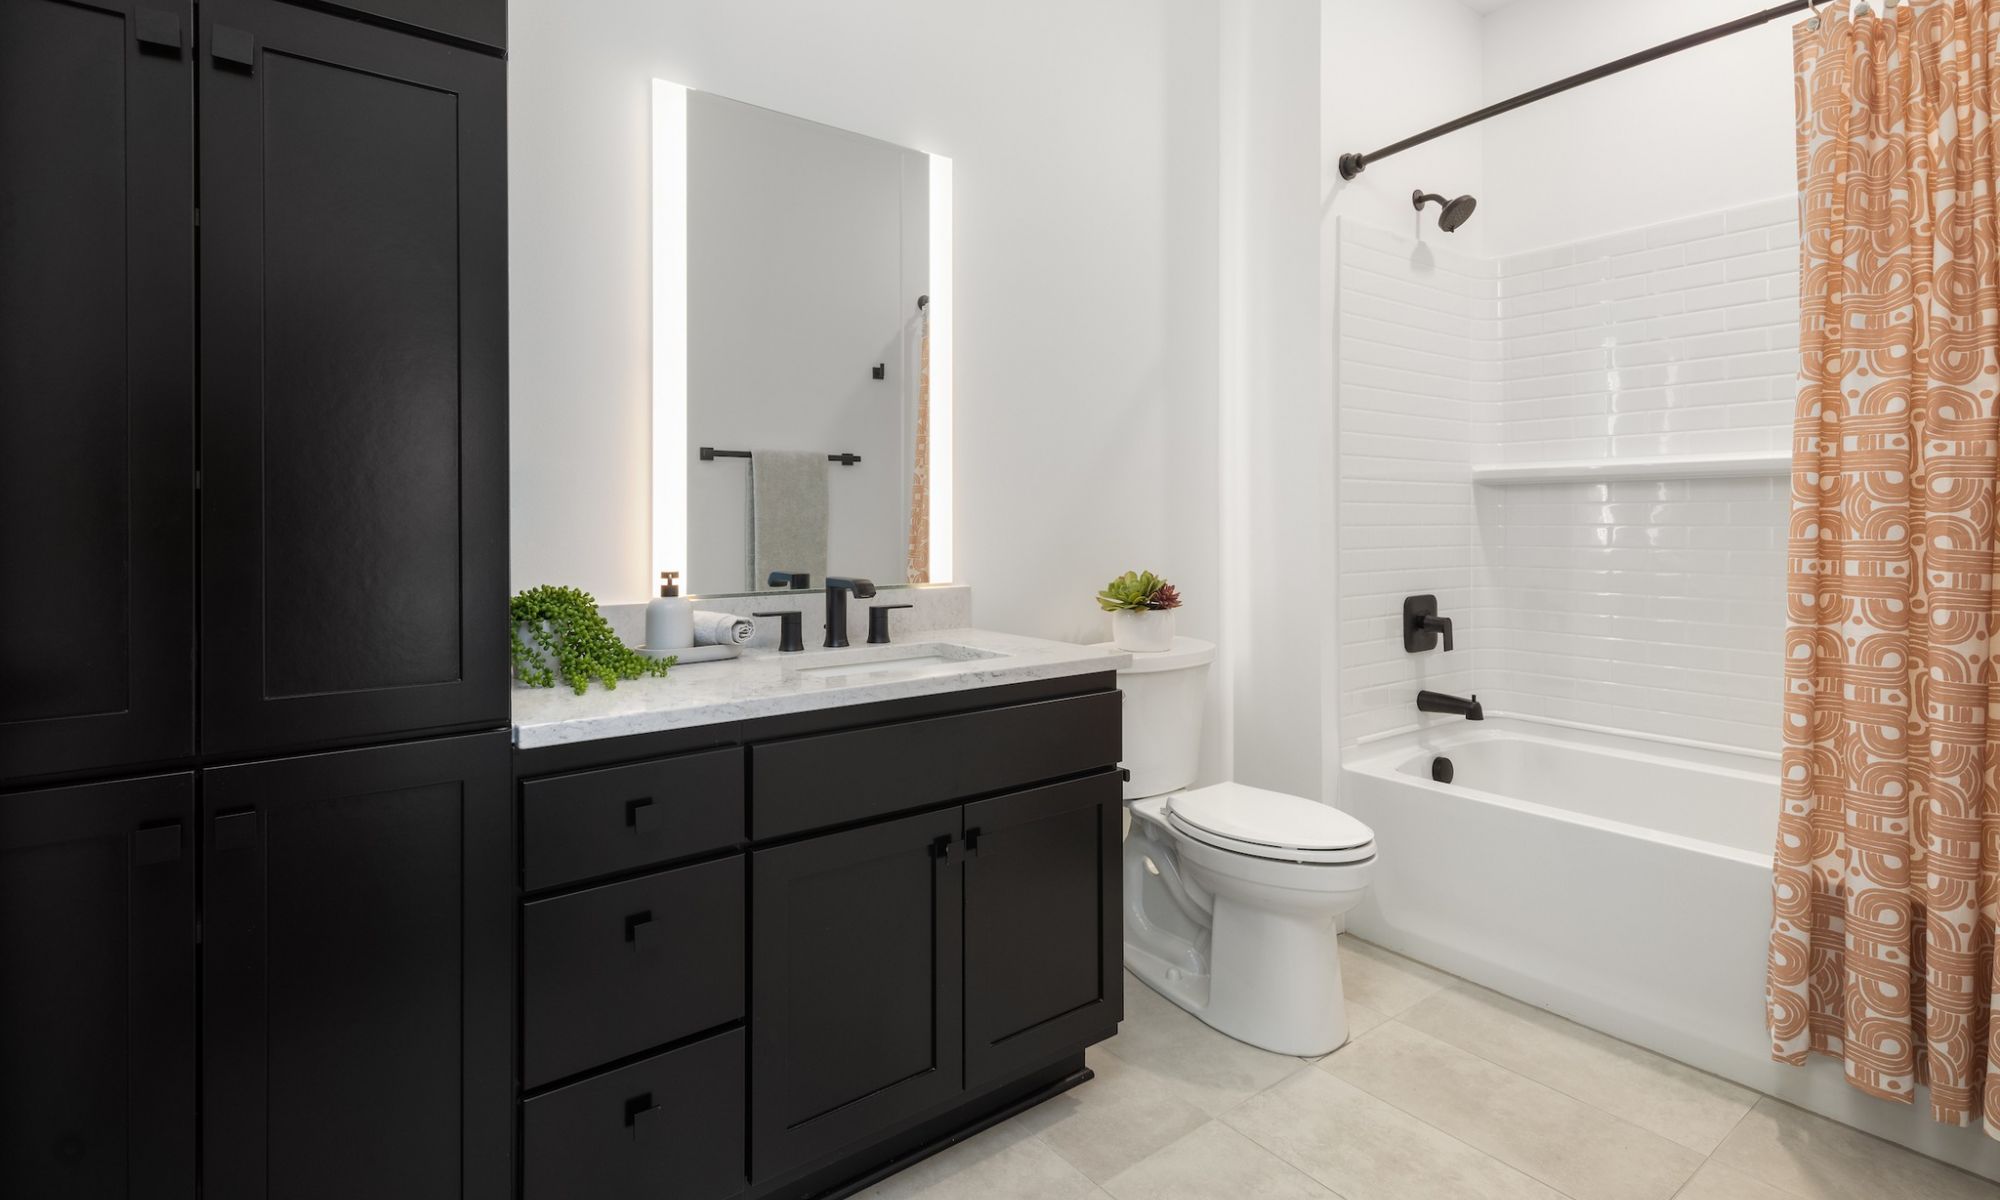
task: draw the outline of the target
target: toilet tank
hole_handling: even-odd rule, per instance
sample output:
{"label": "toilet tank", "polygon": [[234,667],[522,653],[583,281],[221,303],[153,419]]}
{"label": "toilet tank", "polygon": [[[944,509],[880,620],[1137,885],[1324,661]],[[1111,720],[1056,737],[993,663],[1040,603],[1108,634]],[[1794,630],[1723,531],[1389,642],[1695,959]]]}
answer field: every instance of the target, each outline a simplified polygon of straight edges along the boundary
{"label": "toilet tank", "polygon": [[1119,671],[1119,686],[1123,696],[1123,765],[1131,774],[1124,786],[1124,798],[1130,800],[1165,794],[1190,786],[1197,777],[1208,673],[1215,654],[1214,644],[1178,636],[1169,651],[1131,654],[1132,666]]}

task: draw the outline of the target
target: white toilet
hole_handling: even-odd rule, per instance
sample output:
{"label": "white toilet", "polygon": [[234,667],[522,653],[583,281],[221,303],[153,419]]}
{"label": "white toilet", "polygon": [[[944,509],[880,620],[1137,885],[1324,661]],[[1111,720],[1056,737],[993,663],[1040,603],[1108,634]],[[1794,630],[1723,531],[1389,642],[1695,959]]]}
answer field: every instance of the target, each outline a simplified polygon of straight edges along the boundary
{"label": "white toilet", "polygon": [[1124,848],[1124,960],[1129,969],[1160,993],[1220,1031],[1245,1042],[1287,1055],[1320,1056],[1345,1044],[1347,1029],[1334,920],[1360,901],[1376,854],[1371,830],[1344,812],[1303,798],[1233,783],[1183,791],[1196,777],[1207,676],[1216,648],[1195,639],[1177,638],[1169,651],[1133,655],[1133,665],[1120,673],[1124,717],[1125,797],[1131,820]]}

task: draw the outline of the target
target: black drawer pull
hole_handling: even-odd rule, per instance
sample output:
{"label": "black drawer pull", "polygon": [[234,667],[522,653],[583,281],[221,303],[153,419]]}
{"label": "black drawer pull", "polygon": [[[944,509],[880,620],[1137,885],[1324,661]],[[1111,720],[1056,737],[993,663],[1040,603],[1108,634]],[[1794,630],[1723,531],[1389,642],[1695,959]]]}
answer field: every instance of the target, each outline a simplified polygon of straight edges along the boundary
{"label": "black drawer pull", "polygon": [[170,52],[176,58],[184,48],[180,15],[176,12],[151,9],[137,9],[135,13],[135,31],[137,40],[142,46]]}
{"label": "black drawer pull", "polygon": [[257,844],[260,830],[259,814],[253,810],[219,815],[215,818],[214,825],[215,848],[219,851],[229,851],[252,848]]}
{"label": "black drawer pull", "polygon": [[212,27],[211,42],[211,56],[218,63],[227,64],[249,71],[254,70],[256,44],[254,35],[248,31],[220,25]]}
{"label": "black drawer pull", "polygon": [[654,1103],[651,1092],[627,1101],[625,1107],[625,1119],[633,1140],[644,1142],[657,1138],[664,1129],[663,1112],[660,1106]]}
{"label": "black drawer pull", "polygon": [[627,802],[627,824],[636,834],[649,834],[657,832],[661,829],[664,818],[663,807],[649,798]]}
{"label": "black drawer pull", "polygon": [[132,844],[132,859],[135,865],[154,865],[179,861],[182,856],[182,828],[179,822],[167,825],[141,829],[134,833]]}
{"label": "black drawer pull", "polygon": [[659,923],[654,920],[651,911],[646,911],[626,917],[626,938],[635,951],[645,951],[657,948],[662,942],[662,935]]}
{"label": "black drawer pull", "polygon": [[964,856],[969,859],[979,857],[983,849],[981,841],[982,830],[976,827],[966,829],[964,837]]}

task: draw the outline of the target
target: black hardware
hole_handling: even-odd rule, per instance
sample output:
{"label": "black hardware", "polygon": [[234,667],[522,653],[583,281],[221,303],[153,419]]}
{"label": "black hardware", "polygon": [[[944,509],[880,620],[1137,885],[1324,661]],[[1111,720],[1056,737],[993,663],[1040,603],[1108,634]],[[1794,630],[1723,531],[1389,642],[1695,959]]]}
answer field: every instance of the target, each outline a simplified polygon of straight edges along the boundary
{"label": "black hardware", "polygon": [[1448,757],[1438,756],[1433,759],[1431,766],[1431,776],[1434,781],[1445,783],[1452,783],[1455,773],[1454,765]]}
{"label": "black hardware", "polygon": [[645,834],[657,832],[663,824],[664,814],[662,807],[650,798],[629,801],[626,806],[626,819],[628,827],[638,834]]}
{"label": "black hardware", "polygon": [[872,378],[876,380],[882,380],[886,378],[886,363],[877,363],[872,369]]}
{"label": "black hardware", "polygon": [[[748,459],[753,457],[752,451],[744,450],[725,450],[704,446],[699,448],[699,459],[704,462],[722,458],[737,458]],[[862,461],[861,456],[845,452],[827,455],[828,461],[844,465],[855,465]]]}
{"label": "black hardware", "polygon": [[138,9],[135,13],[135,31],[137,40],[142,46],[168,52],[177,57],[184,47],[180,15],[174,12],[151,9]]}
{"label": "black hardware", "polygon": [[923,294],[918,297],[917,304],[918,311],[922,311],[927,309],[929,302],[929,298],[928,294]]}
{"label": "black hardware", "polygon": [[1453,232],[1465,223],[1476,209],[1477,201],[1472,195],[1463,195],[1449,200],[1441,194],[1423,192],[1420,188],[1412,192],[1413,207],[1420,213],[1427,203],[1434,202],[1440,205],[1439,228],[1446,233]]}
{"label": "black hardware", "polygon": [[254,847],[258,840],[260,825],[258,812],[253,811],[244,811],[218,815],[214,822],[215,848],[219,851],[237,850]]}
{"label": "black hardware", "polygon": [[978,827],[969,827],[965,832],[963,840],[964,857],[969,859],[979,857],[981,852],[982,829]]}
{"label": "black hardware", "polygon": [[625,1121],[634,1140],[648,1140],[663,1127],[661,1107],[655,1103],[651,1094],[647,1093],[625,1101]]}
{"label": "black hardware", "polygon": [[1626,70],[1811,8],[1816,0],[1791,0],[1567,77],[1481,109],[1369,153],[1345,153],[1340,158],[1339,167],[1342,178],[1352,180],[1373,162],[1537,101]]}
{"label": "black hardware", "polygon": [[896,604],[872,605],[869,611],[869,630],[867,641],[872,644],[887,644],[891,641],[889,627],[889,612],[896,609],[908,609],[914,606],[908,603]]}
{"label": "black hardware", "polygon": [[1451,619],[1439,617],[1436,596],[1427,594],[1407,597],[1403,604],[1403,642],[1406,652],[1415,653],[1437,649],[1442,634],[1442,649],[1447,652],[1453,650],[1453,629]]}
{"label": "black hardware", "polygon": [[792,573],[780,571],[772,571],[768,577],[767,585],[771,587],[780,587],[792,590],[808,590],[811,585],[811,575],[807,573]]}
{"label": "black hardware", "polygon": [[211,31],[211,54],[214,61],[242,68],[247,71],[254,70],[256,47],[254,35],[248,31],[220,25],[215,25]]}
{"label": "black hardware", "polygon": [[931,845],[931,856],[948,866],[962,863],[967,855],[967,843],[946,835],[937,837]]}
{"label": "black hardware", "polygon": [[1121,780],[1128,783],[1131,781],[1131,773],[1130,769],[1120,767],[1119,772]]}
{"label": "black hardware", "polygon": [[634,951],[644,951],[655,948],[661,944],[662,938],[660,926],[654,919],[651,911],[644,911],[628,916],[625,920],[626,939]]}
{"label": "black hardware", "polygon": [[802,612],[794,610],[785,612],[764,612],[752,614],[759,618],[778,618],[780,622],[780,652],[795,652],[804,650],[802,638]]}
{"label": "black hardware", "polygon": [[1461,715],[1470,720],[1484,720],[1483,708],[1475,695],[1465,698],[1421,689],[1417,697],[1417,706],[1420,712]]}
{"label": "black hardware", "polygon": [[864,578],[828,577],[825,582],[826,612],[824,646],[828,648],[844,648],[850,645],[848,638],[847,599],[849,591],[857,599],[869,599],[877,594],[875,584]]}
{"label": "black hardware", "polygon": [[176,822],[171,824],[139,829],[132,836],[131,854],[134,865],[152,865],[179,861],[182,857],[182,826]]}

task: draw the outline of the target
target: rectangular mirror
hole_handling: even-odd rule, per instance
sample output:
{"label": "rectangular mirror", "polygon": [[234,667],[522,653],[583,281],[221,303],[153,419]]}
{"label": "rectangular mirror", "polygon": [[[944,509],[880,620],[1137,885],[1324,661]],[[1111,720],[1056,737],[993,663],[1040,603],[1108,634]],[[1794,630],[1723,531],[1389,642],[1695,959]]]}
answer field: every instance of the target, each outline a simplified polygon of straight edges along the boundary
{"label": "rectangular mirror", "polygon": [[951,581],[951,160],[656,79],[653,94],[653,571],[680,571],[686,592],[713,595],[774,590],[771,573],[806,574],[817,588],[827,574],[871,578],[878,586]]}

